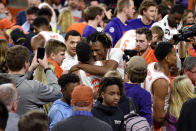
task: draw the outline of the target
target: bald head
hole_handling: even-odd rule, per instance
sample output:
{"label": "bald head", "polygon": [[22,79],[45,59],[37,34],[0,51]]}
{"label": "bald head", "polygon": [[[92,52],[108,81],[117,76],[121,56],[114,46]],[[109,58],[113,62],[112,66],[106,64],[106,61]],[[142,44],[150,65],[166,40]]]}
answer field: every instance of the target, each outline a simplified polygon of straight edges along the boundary
{"label": "bald head", "polygon": [[[7,107],[9,111],[15,111],[17,107],[17,104],[15,104],[16,99],[17,101],[18,95],[15,85],[11,79],[5,76],[0,75],[0,82],[1,80],[0,87],[0,101],[2,101]],[[3,81],[4,83],[1,82]]]}

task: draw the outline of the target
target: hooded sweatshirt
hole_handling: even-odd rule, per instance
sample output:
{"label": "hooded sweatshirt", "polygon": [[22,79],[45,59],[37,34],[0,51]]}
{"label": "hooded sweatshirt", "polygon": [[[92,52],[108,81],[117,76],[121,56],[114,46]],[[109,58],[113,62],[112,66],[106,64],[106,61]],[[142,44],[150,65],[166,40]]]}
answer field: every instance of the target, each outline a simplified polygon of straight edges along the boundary
{"label": "hooded sweatshirt", "polygon": [[61,94],[60,87],[57,82],[57,78],[56,77],[51,70],[49,70],[46,72],[47,82],[49,84],[45,85],[40,82],[36,80],[30,80],[30,76],[32,76],[32,72],[28,72],[24,75],[18,74],[11,75],[11,76],[16,83],[16,87],[18,91],[19,96],[19,100],[18,105],[17,114],[22,115],[30,110],[43,110],[43,105],[47,104],[48,102],[52,102],[59,98]]}
{"label": "hooded sweatshirt", "polygon": [[122,131],[123,129],[123,114],[119,107],[118,106],[116,107],[108,107],[103,105],[103,104],[100,103],[96,105],[92,110],[93,116],[96,117],[101,120],[106,122],[107,123],[112,127],[113,131]]}

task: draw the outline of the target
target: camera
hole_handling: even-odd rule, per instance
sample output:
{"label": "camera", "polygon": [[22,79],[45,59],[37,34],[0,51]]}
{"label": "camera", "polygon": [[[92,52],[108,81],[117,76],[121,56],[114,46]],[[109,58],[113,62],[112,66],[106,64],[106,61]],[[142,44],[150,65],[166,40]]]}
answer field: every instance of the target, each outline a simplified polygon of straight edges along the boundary
{"label": "camera", "polygon": [[130,58],[137,55],[138,52],[136,50],[126,49],[124,50],[123,61],[124,59],[127,63],[129,61],[129,57]]}
{"label": "camera", "polygon": [[180,33],[173,36],[173,41],[174,39],[175,44],[178,44],[178,42],[183,41],[189,42],[189,40],[187,38],[191,37],[196,36],[196,24],[191,24],[191,26],[185,27],[179,31]]}

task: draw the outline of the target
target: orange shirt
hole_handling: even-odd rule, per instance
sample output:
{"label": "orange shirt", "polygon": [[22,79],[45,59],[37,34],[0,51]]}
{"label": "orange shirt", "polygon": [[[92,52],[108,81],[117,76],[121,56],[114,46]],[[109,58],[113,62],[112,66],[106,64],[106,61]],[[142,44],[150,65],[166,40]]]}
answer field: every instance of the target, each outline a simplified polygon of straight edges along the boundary
{"label": "orange shirt", "polygon": [[81,22],[79,23],[73,24],[68,28],[67,32],[72,31],[70,30],[75,30],[79,32],[82,37],[83,33],[83,32],[85,28],[87,25],[87,24]]}
{"label": "orange shirt", "polygon": [[193,47],[192,45],[189,49],[189,53],[191,57],[192,56],[196,57],[196,51]]}
{"label": "orange shirt", "polygon": [[[150,64],[152,62],[157,62],[157,60],[154,54],[154,50],[153,49],[149,47],[147,51],[141,56],[146,60],[147,64]],[[138,55],[140,55],[139,53]]]}
{"label": "orange shirt", "polygon": [[48,58],[48,61],[52,63],[55,67],[56,73],[56,77],[59,78],[60,78],[60,77],[63,72],[63,71],[59,65],[54,61]]}

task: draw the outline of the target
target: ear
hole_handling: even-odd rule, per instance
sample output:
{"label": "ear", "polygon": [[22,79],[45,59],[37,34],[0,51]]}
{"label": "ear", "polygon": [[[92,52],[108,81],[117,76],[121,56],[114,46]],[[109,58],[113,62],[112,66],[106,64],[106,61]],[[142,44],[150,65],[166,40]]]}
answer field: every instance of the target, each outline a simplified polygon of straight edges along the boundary
{"label": "ear", "polygon": [[23,67],[26,69],[28,69],[30,65],[31,64],[27,61],[26,60]]}
{"label": "ear", "polygon": [[101,96],[104,100],[104,92],[103,93],[102,91]]}
{"label": "ear", "polygon": [[54,53],[51,53],[50,58],[53,60],[55,60],[56,56]]}
{"label": "ear", "polygon": [[148,42],[148,46],[150,46],[152,42],[152,40],[149,40]]}

